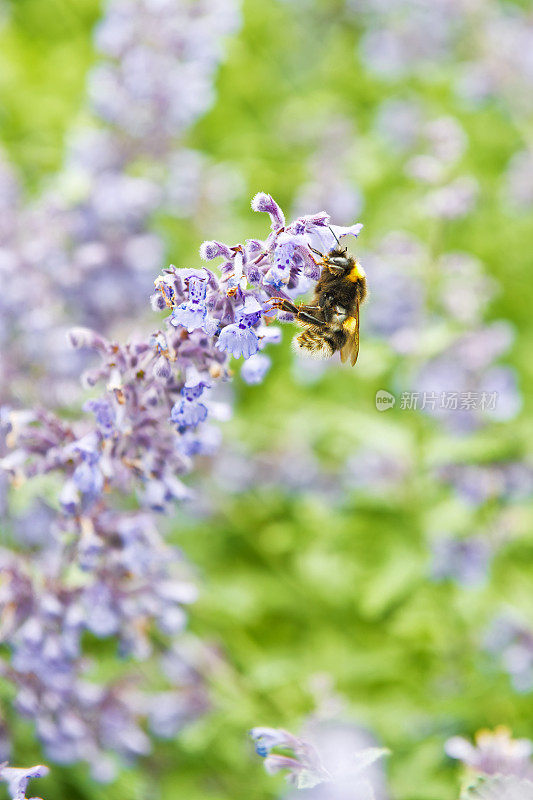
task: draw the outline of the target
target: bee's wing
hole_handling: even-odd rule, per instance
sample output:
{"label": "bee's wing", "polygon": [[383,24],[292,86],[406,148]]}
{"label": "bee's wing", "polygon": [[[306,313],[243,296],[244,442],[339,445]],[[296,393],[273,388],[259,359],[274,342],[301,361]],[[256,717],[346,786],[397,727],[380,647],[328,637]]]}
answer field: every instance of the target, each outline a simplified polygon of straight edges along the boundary
{"label": "bee's wing", "polygon": [[344,364],[350,356],[351,365],[354,366],[357,360],[359,351],[359,304],[357,303],[355,308],[354,315],[347,317],[343,324],[343,328],[347,334],[347,340],[340,352],[341,360]]}

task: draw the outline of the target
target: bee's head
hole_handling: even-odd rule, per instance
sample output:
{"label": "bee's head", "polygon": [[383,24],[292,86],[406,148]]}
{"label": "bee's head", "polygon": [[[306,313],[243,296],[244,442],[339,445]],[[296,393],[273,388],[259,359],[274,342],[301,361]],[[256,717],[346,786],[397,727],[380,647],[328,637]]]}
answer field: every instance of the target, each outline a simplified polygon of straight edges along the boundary
{"label": "bee's head", "polygon": [[329,252],[325,258],[326,266],[332,266],[336,272],[343,270],[347,273],[350,271],[353,265],[353,259],[347,254],[347,248],[342,248],[338,246],[329,251]]}

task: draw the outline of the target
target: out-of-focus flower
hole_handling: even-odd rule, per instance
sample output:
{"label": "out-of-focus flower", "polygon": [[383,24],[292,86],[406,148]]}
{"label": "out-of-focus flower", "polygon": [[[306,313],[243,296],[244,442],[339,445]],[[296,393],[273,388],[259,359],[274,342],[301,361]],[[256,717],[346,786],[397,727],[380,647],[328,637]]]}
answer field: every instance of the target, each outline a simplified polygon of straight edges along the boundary
{"label": "out-of-focus flower", "polygon": [[[49,773],[49,769],[45,765],[40,765],[29,768],[13,768],[4,764],[0,766],[0,780],[7,783],[9,792],[12,800],[26,800],[26,792],[29,781],[34,778],[44,777]],[[38,798],[32,798],[32,800],[41,800]]]}
{"label": "out-of-focus flower", "polygon": [[365,30],[360,43],[361,52],[366,65],[380,76],[394,81],[413,73],[431,76],[437,67],[451,58],[462,31],[467,25],[469,11],[476,6],[469,0],[437,0],[430,8],[413,0],[396,0],[390,4],[382,0],[349,0],[348,5],[364,24]]}
{"label": "out-of-focus flower", "polygon": [[422,410],[439,419],[457,432],[474,430],[486,419],[512,419],[519,411],[522,403],[513,370],[509,367],[494,365],[494,361],[509,349],[513,336],[512,328],[506,323],[502,321],[484,325],[460,336],[436,356],[427,360],[415,376],[413,389],[425,400]]}
{"label": "out-of-focus flower", "polygon": [[449,483],[461,499],[468,504],[475,506],[495,500],[502,504],[515,503],[528,500],[533,490],[533,466],[526,461],[517,461],[513,460],[481,464],[448,464],[438,468],[437,472],[439,480]]}
{"label": "out-of-focus flower", "polygon": [[529,692],[533,686],[533,630],[524,622],[514,615],[509,613],[504,613],[494,620],[485,636],[484,643],[485,649],[499,662],[501,666],[508,674],[516,690],[520,692]]}
{"label": "out-of-focus flower", "polygon": [[475,586],[487,579],[491,556],[491,547],[483,536],[474,536],[464,539],[458,539],[452,536],[441,536],[432,541],[432,552],[431,575],[434,580],[452,579],[465,586]]}
{"label": "out-of-focus flower", "polygon": [[461,800],[533,800],[533,782],[527,780],[523,780],[512,776],[480,777],[474,785],[471,784],[465,788],[461,796]]}
{"label": "out-of-focus flower", "polygon": [[421,126],[422,116],[421,108],[416,100],[405,100],[388,98],[379,105],[375,121],[376,130],[385,140],[388,145],[395,151],[404,152],[411,150],[417,140]]}
{"label": "out-of-focus flower", "polygon": [[467,215],[473,207],[478,194],[478,182],[471,176],[461,176],[444,186],[428,193],[424,201],[424,207],[428,215],[445,219],[455,219]]}
{"label": "out-of-focus flower", "polygon": [[[173,695],[168,714],[149,712],[154,695],[128,685],[127,677],[106,687],[90,681],[89,664],[84,657],[84,632],[118,641],[120,652],[138,660],[157,659],[167,649],[177,654],[187,617],[184,607],[197,596],[179,552],[165,545],[148,512],[167,513],[176,501],[191,500],[191,492],[180,478],[192,470],[194,455],[212,454],[219,439],[207,422],[228,418],[227,406],[206,396],[206,390],[229,378],[227,348],[251,358],[259,348],[280,340],[279,330],[265,327],[272,314],[268,301],[272,289],[263,281],[278,247],[290,243],[289,269],[296,274],[312,263],[311,241],[334,242],[327,213],[297,219],[282,231],[276,225],[284,216],[271,196],[262,196],[255,204],[269,213],[275,229],[265,241],[253,240],[232,247],[211,242],[201,248],[205,258],[224,257],[221,278],[209,270],[167,268],[156,281],[157,307],[171,310],[163,329],[142,340],[122,345],[78,327],[69,338],[74,347],[91,347],[101,362],[82,376],[86,386],[101,393],[86,403],[84,418],[67,422],[46,411],[2,413],[2,428],[10,448],[1,467],[17,481],[54,473],[60,476],[59,509],[50,524],[43,548],[31,559],[0,554],[3,561],[2,609],[12,609],[3,638],[11,656],[2,667],[2,676],[14,686],[17,712],[33,720],[49,758],[65,763],[87,760],[97,780],[111,780],[121,759],[129,760],[150,750],[150,741],[142,727],[150,715],[153,728],[168,735],[206,709],[203,675],[193,669],[185,684],[164,688]],[[128,514],[119,498],[135,492],[145,511]],[[259,353],[260,360],[247,376],[257,382],[265,375],[268,357]],[[176,322],[175,311],[186,311],[185,325]],[[359,226],[341,230],[357,234]],[[255,281],[248,282],[249,269]]]}
{"label": "out-of-focus flower", "polygon": [[445,254],[439,259],[438,266],[440,276],[439,285],[439,295],[440,303],[445,313],[465,326],[472,327],[480,323],[490,301],[496,292],[496,282],[484,273],[482,264],[470,254],[462,252],[450,252]]}
{"label": "out-of-focus flower", "polygon": [[335,118],[328,117],[327,124],[319,136],[319,140],[314,147],[315,152],[309,163],[310,179],[301,186],[295,199],[294,208],[296,214],[303,215],[315,208],[327,208],[333,217],[343,223],[347,224],[359,215],[363,207],[363,196],[355,183],[347,175],[347,165],[358,144],[349,121],[341,117]]}
{"label": "out-of-focus flower", "polygon": [[[96,46],[101,59],[90,72],[88,83],[89,102],[100,125],[76,131],[68,137],[66,159],[60,172],[38,199],[25,205],[15,176],[0,166],[0,273],[7,288],[0,302],[1,388],[5,399],[25,397],[67,406],[76,398],[77,377],[84,366],[84,357],[65,348],[65,331],[73,319],[107,333],[122,321],[137,316],[150,290],[152,278],[163,260],[164,242],[150,230],[154,213],[175,205],[176,185],[186,181],[190,196],[202,195],[203,212],[208,200],[209,166],[198,155],[194,175],[184,167],[182,133],[212,104],[214,74],[223,56],[225,38],[237,29],[241,17],[236,0],[176,0],[153,3],[148,0],[108,0],[96,31]],[[183,214],[191,218],[197,207],[189,201]],[[159,176],[166,174],[174,184],[168,190]],[[9,215],[4,213],[3,203],[9,204]]]}
{"label": "out-of-focus flower", "polygon": [[386,451],[368,446],[361,448],[348,458],[343,473],[345,485],[350,489],[355,488],[361,491],[380,495],[385,491],[391,491],[401,486],[409,473],[409,466],[404,456],[390,451]]}
{"label": "out-of-focus flower", "polygon": [[213,100],[213,75],[222,55],[222,39],[237,28],[240,18],[238,5],[230,0],[201,0],[193,4],[168,0],[154,3],[149,0],[136,0],[134,6],[127,0],[109,0],[105,15],[96,29],[96,47],[106,59],[92,71],[89,83],[89,95],[97,114],[120,131],[132,147],[152,155],[168,149],[172,140],[210,107]]}
{"label": "out-of-focus flower", "polygon": [[240,373],[243,380],[249,384],[257,384],[262,382],[271,365],[271,359],[267,356],[258,352],[257,354],[251,356],[243,365]]}
{"label": "out-of-focus flower", "polygon": [[[308,791],[310,800],[387,800],[390,796],[387,789],[385,771],[380,757],[388,754],[388,750],[377,747],[374,737],[367,731],[354,723],[338,717],[327,712],[327,707],[312,716],[304,726],[302,733],[303,738],[313,744],[319,754],[323,765],[332,777],[330,781],[320,783]],[[288,796],[289,800],[296,800],[297,792],[289,791]],[[333,705],[335,698],[329,697],[329,704]]]}
{"label": "out-of-focus flower", "polygon": [[[366,774],[369,767],[389,752],[385,749],[372,747],[353,752],[350,765],[344,763],[337,773],[331,773],[323,764],[321,758],[315,748],[307,741],[295,737],[283,729],[259,728],[252,729],[251,734],[256,746],[256,752],[265,759],[264,767],[271,775],[285,769],[288,770],[288,780],[298,788],[312,789],[320,784],[349,779],[353,797],[362,800],[374,800],[375,794]],[[283,755],[271,752],[277,748],[289,751],[290,755]]]}
{"label": "out-of-focus flower", "polygon": [[530,210],[533,205],[533,152],[530,150],[524,150],[514,154],[507,169],[505,178],[504,197],[512,211],[516,210],[524,212]]}
{"label": "out-of-focus flower", "polygon": [[420,346],[420,332],[427,322],[426,299],[426,290],[422,279],[425,248],[413,237],[400,232],[388,234],[371,252],[364,255],[365,268],[371,277],[372,292],[362,319],[362,329],[370,335],[385,340],[398,352],[404,354],[411,352]]}
{"label": "out-of-focus flower", "polygon": [[[273,774],[284,769],[288,770],[288,780],[293,783],[299,788],[310,788],[321,782],[331,780],[331,777],[322,765],[315,749],[308,743],[291,735],[282,729],[258,727],[251,730],[250,734],[255,744],[256,752],[265,760],[264,765],[267,772]],[[273,748],[278,748],[290,751],[293,755],[280,755],[272,752]]]}
{"label": "out-of-focus flower", "polygon": [[445,749],[447,755],[458,760],[476,772],[491,775],[510,775],[520,778],[533,778],[533,765],[531,761],[531,755],[533,751],[533,743],[528,739],[512,739],[510,730],[504,726],[499,726],[494,731],[484,730],[479,731],[475,737],[475,744],[460,736],[453,737],[446,742]]}

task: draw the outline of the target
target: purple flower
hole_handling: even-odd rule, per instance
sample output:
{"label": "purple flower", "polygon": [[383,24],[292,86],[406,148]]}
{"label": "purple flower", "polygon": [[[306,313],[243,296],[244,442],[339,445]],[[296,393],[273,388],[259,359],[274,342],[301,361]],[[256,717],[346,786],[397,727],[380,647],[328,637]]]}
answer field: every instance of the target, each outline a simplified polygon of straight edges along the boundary
{"label": "purple flower", "polygon": [[[360,222],[349,226],[344,226],[330,225],[330,219],[328,214],[323,212],[320,214],[303,216],[299,218],[287,227],[287,233],[299,237],[303,237],[306,245],[319,251],[325,253],[337,246],[337,241],[342,237],[348,235],[357,238],[363,226]],[[296,237],[296,243],[299,244],[301,240]]]}
{"label": "purple flower", "polygon": [[[8,790],[11,796],[12,800],[25,800],[27,785],[32,778],[44,777],[49,773],[49,769],[45,765],[40,765],[25,769],[9,767],[5,764],[0,766],[0,779],[8,784]],[[33,798],[33,800],[41,800],[38,798]]]}
{"label": "purple flower", "polygon": [[243,380],[249,384],[258,384],[262,382],[271,365],[271,359],[267,356],[261,353],[257,353],[246,360],[241,368],[240,374]]}
{"label": "purple flower", "polygon": [[459,540],[449,536],[442,536],[433,543],[432,554],[431,574],[434,580],[452,579],[465,586],[476,586],[487,579],[491,556],[491,548],[483,536],[472,536],[467,539]]}
{"label": "purple flower", "polygon": [[79,493],[75,483],[71,480],[67,480],[63,486],[58,498],[64,513],[68,515],[72,515],[76,514],[79,508]]}
{"label": "purple flower", "polygon": [[[320,693],[318,697],[319,708],[305,723],[301,736],[307,742],[311,743],[319,754],[322,764],[331,777],[330,781],[318,784],[306,792],[311,800],[372,800],[389,800],[390,794],[387,789],[385,771],[381,759],[388,751],[378,747],[372,734],[353,721],[331,714],[331,709],[342,704],[342,698],[337,697],[324,685],[318,687],[318,678],[315,685]],[[299,791],[288,791],[286,800],[296,800]],[[326,713],[321,712],[322,707]]]}
{"label": "purple flower", "polygon": [[205,388],[209,386],[208,382],[202,381],[198,376],[189,379],[181,391],[181,399],[176,402],[172,408],[170,419],[177,425],[178,431],[183,432],[189,428],[196,428],[199,424],[207,419],[208,413],[207,407],[197,399],[202,395]]}
{"label": "purple flower", "polygon": [[72,478],[73,483],[83,496],[90,502],[97,498],[102,492],[104,482],[102,473],[98,465],[85,460],[75,469]]}
{"label": "purple flower", "polygon": [[262,307],[254,297],[247,296],[244,304],[241,308],[236,310],[236,323],[224,327],[219,336],[216,346],[219,350],[229,352],[237,358],[242,355],[245,359],[249,358],[259,350],[259,339],[253,326],[257,325],[261,317]]}
{"label": "purple flower", "polygon": [[472,176],[461,176],[443,187],[431,191],[426,197],[424,203],[425,210],[428,215],[445,219],[456,219],[466,216],[472,209],[476,201],[479,191],[478,183]]}
{"label": "purple flower", "polygon": [[251,201],[251,206],[253,211],[268,213],[271,219],[271,226],[274,231],[285,226],[285,216],[278,205],[269,194],[258,192]]}
{"label": "purple flower", "polygon": [[226,245],[217,241],[204,241],[200,247],[200,256],[205,260],[212,260],[218,257],[222,257],[226,259],[231,259],[234,255],[231,249]]}
{"label": "purple flower", "polygon": [[[342,768],[338,774],[332,774],[324,765],[316,749],[310,742],[294,737],[285,730],[259,727],[251,730],[250,734],[255,743],[257,753],[265,759],[264,765],[267,772],[272,775],[285,768],[289,772],[288,780],[298,788],[311,789],[322,783],[330,783],[343,778]],[[384,749],[372,747],[357,751],[354,755],[349,770],[352,788],[366,792],[365,797],[374,799],[372,788],[363,773],[378,759],[389,752]],[[283,755],[271,752],[275,748],[289,751],[292,755]]]}
{"label": "purple flower", "polygon": [[301,741],[285,730],[267,727],[255,727],[250,731],[250,735],[254,742],[257,754],[264,758],[270,753],[273,748],[279,747],[287,749],[296,749]]}
{"label": "purple flower", "polygon": [[95,414],[96,421],[103,436],[106,437],[111,435],[115,428],[115,412],[108,400],[100,398],[101,399],[90,400],[85,403],[83,407],[83,411],[89,411]]}
{"label": "purple flower", "polygon": [[303,265],[302,259],[297,252],[295,256],[296,246],[295,241],[287,234],[281,234],[278,238],[276,246],[273,255],[274,263],[265,275],[262,282],[266,285],[270,285],[278,289],[283,285],[289,283],[291,276],[291,267],[298,266],[297,259]]}
{"label": "purple flower", "polygon": [[[115,638],[120,654],[138,659],[157,658],[167,645],[176,655],[187,616],[182,606],[192,598],[182,556],[165,545],[151,518],[154,512],[170,513],[175,503],[191,500],[193,494],[181,478],[192,470],[194,455],[212,454],[220,439],[219,429],[204,423],[228,419],[227,405],[204,399],[208,386],[229,379],[229,352],[249,358],[258,355],[243,371],[243,378],[256,383],[264,377],[270,359],[257,351],[280,340],[279,328],[269,328],[271,289],[262,282],[277,252],[291,252],[291,273],[286,290],[296,292],[302,270],[314,264],[307,237],[329,219],[322,213],[299,221],[286,238],[279,228],[264,241],[253,240],[230,247],[217,243],[204,246],[204,255],[226,257],[220,278],[211,271],[167,268],[156,281],[157,307],[172,309],[163,329],[144,339],[124,344],[85,332],[71,336],[72,345],[93,347],[100,361],[83,375],[85,386],[100,387],[100,395],[87,402],[81,419],[68,420],[39,409],[27,415],[9,412],[2,415],[2,426],[9,435],[9,450],[1,464],[11,476],[29,479],[54,472],[62,481],[58,511],[47,525],[47,545],[27,559],[7,560],[0,551],[2,574],[8,574],[1,600],[12,609],[4,646],[11,651],[8,679],[14,684],[17,712],[35,721],[38,736],[50,758],[66,763],[87,760],[96,779],[111,780],[114,770],[108,754],[111,750],[128,760],[149,749],[144,729],[150,701],[131,694],[127,664],[121,679],[106,686],[88,682],[83,675],[87,646],[84,630],[102,638]],[[128,185],[117,185],[113,178],[111,200],[99,191],[98,217],[118,222],[137,217],[149,194],[145,186],[139,198],[128,197]],[[189,717],[205,709],[203,680],[199,672],[192,685],[190,706],[180,692]],[[179,700],[168,718],[160,715],[159,730],[172,731],[179,723]],[[105,313],[104,303],[121,303],[121,295],[111,297],[101,285],[97,311]],[[131,514],[125,501],[135,492],[144,510]],[[96,261],[103,255],[98,246],[83,256]],[[281,218],[277,207],[264,198],[272,217]],[[259,279],[250,287],[248,270]],[[122,209],[112,207],[121,198]],[[274,754],[268,766],[276,767]]]}
{"label": "purple flower", "polygon": [[521,692],[530,692],[533,685],[533,632],[529,626],[509,613],[506,613],[495,619],[485,637],[485,648],[490,653],[500,662],[502,667],[508,674],[516,691]]}
{"label": "purple flower", "polygon": [[223,328],[218,339],[216,346],[219,350],[230,353],[233,357],[238,358],[242,356],[246,359],[255,354],[259,348],[259,341],[256,332],[252,329],[250,321],[243,317],[238,323],[229,325]]}
{"label": "purple flower", "polygon": [[445,751],[448,756],[459,760],[476,772],[491,775],[511,775],[521,778],[533,779],[533,765],[530,759],[533,749],[533,742],[528,739],[512,739],[510,730],[504,726],[498,726],[494,731],[484,730],[479,731],[475,737],[475,746],[466,739],[459,736],[453,737],[446,742]]}
{"label": "purple flower", "polygon": [[190,334],[197,328],[203,328],[207,315],[207,309],[205,304],[207,288],[206,285],[206,279],[194,276],[191,276],[185,279],[189,290],[189,300],[173,310],[170,320],[174,326],[180,325],[186,328]]}
{"label": "purple flower", "polygon": [[482,777],[477,780],[475,785],[471,784],[464,791],[461,796],[465,800],[533,800],[533,783],[529,780],[524,780],[511,776],[506,776],[498,775],[496,776]]}

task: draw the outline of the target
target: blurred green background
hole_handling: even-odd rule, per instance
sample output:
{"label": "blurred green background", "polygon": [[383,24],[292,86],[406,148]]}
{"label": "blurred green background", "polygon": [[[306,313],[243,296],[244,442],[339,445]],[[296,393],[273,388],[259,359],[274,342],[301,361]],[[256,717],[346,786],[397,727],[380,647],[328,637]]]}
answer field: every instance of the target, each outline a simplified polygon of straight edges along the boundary
{"label": "blurred green background", "polygon": [[[500,203],[502,172],[527,135],[503,103],[491,101],[476,109],[461,103],[451,90],[447,74],[429,84],[412,76],[393,86],[369,73],[356,54],[359,19],[340,2],[293,3],[246,0],[241,32],[228,43],[228,57],[218,73],[216,104],[187,135],[187,143],[218,161],[237,167],[243,184],[223,231],[168,218],[159,222],[168,240],[168,256],[174,263],[195,266],[199,242],[215,235],[229,242],[267,234],[267,221],[249,210],[249,198],[258,190],[270,192],[288,213],[299,186],[310,177],[310,162],[321,126],[337,114],[352,121],[357,134],[357,152],[346,166],[346,175],[364,194],[362,246],[367,248],[390,230],[405,229],[445,250],[464,249],[479,257],[501,286],[488,318],[512,320],[518,334],[508,361],[518,371],[525,408],[515,421],[494,425],[457,444],[427,418],[395,408],[383,418],[375,411],[375,390],[390,387],[391,361],[378,346],[364,344],[357,370],[329,369],[310,384],[295,380],[287,329],[283,347],[272,349],[273,369],[259,388],[235,381],[235,418],[223,428],[226,442],[247,454],[312,451],[334,485],[349,455],[370,440],[389,439],[410,464],[408,477],[398,489],[382,496],[346,491],[339,499],[312,492],[285,492],[282,485],[257,486],[232,495],[211,482],[211,514],[203,518],[177,514],[169,533],[198,568],[202,596],[191,612],[191,630],[214,644],[222,658],[212,677],[213,711],[172,743],[156,743],[153,755],[128,770],[111,787],[95,787],[83,768],[54,768],[38,787],[45,798],[230,800],[274,798],[284,782],[264,775],[245,733],[253,725],[283,726],[295,732],[314,707],[312,677],[327,672],[354,720],[370,729],[393,753],[387,764],[392,796],[401,800],[453,800],[458,794],[459,770],[442,752],[446,737],[504,723],[518,736],[531,736],[532,694],[517,694],[500,666],[479,649],[482,632],[503,604],[511,604],[533,619],[530,511],[517,516],[518,534],[494,558],[490,580],[475,589],[428,581],[429,546],[425,533],[439,515],[458,526],[477,528],[499,512],[497,507],[479,509],[471,518],[430,472],[432,462],[447,453],[464,459],[519,458],[531,450],[532,327],[533,285],[529,277],[533,216],[508,212]],[[95,58],[90,35],[101,10],[94,0],[13,0],[0,29],[0,139],[20,171],[31,194],[41,188],[62,162],[65,135],[83,108],[86,73]],[[429,222],[415,211],[415,190],[403,171],[403,161],[375,135],[374,119],[379,103],[391,96],[422,99],[429,116],[453,115],[465,129],[470,143],[461,165],[482,187],[475,212],[454,223]],[[28,726],[21,726],[17,762],[33,763],[39,756]]]}

